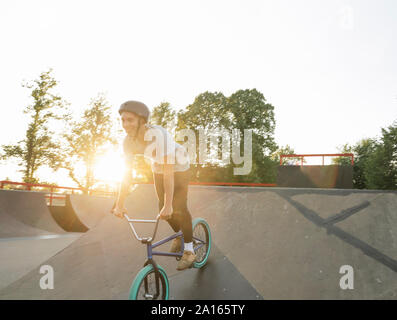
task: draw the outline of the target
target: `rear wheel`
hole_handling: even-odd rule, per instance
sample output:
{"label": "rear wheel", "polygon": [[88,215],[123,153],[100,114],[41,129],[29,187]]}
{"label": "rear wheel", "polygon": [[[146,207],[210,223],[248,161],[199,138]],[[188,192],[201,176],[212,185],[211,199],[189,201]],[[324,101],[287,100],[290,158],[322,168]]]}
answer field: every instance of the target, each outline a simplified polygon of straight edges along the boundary
{"label": "rear wheel", "polygon": [[194,268],[200,268],[204,266],[207,262],[210,253],[211,247],[211,234],[209,226],[207,222],[202,218],[195,218],[192,224],[193,230],[193,243],[194,249],[196,256],[196,260],[193,265]]}

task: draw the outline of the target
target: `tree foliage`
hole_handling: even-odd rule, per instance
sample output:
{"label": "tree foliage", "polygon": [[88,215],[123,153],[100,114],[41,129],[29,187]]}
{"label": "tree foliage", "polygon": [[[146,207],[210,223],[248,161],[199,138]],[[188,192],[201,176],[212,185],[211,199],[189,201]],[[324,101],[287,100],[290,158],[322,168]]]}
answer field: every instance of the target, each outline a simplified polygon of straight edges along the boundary
{"label": "tree foliage", "polygon": [[[252,160],[253,164],[251,174],[237,177],[236,181],[249,182],[275,182],[277,173],[276,168],[276,163],[271,159],[271,155],[277,148],[274,138],[275,123],[274,110],[273,105],[269,104],[261,93],[255,89],[239,90],[231,95],[228,99],[229,109],[233,115],[232,120],[232,124],[234,128],[239,129],[241,133],[246,129],[252,129]],[[242,142],[242,151],[244,146]]]}
{"label": "tree foliage", "polygon": [[[362,139],[354,145],[350,145],[346,144],[338,150],[343,153],[354,153],[353,180],[353,188],[364,189],[397,190],[397,123],[396,121],[386,129],[382,128],[382,137],[378,139],[372,138]],[[333,160],[334,163],[344,165],[350,165],[350,159],[340,157]]]}
{"label": "tree foliage", "polygon": [[397,120],[392,125],[385,129],[382,127],[382,136],[380,140],[374,144],[373,152],[368,157],[368,159],[365,165],[365,175],[367,182],[368,189],[397,189]]}
{"label": "tree foliage", "polygon": [[14,145],[3,145],[4,152],[1,158],[6,159],[13,157],[19,159],[18,165],[22,167],[23,177],[24,182],[37,184],[38,180],[35,176],[37,169],[43,165],[47,165],[53,167],[58,160],[58,153],[59,143],[54,140],[54,132],[49,128],[49,124],[55,120],[60,120],[68,116],[64,111],[66,103],[61,97],[53,93],[53,90],[57,84],[51,73],[52,69],[40,74],[39,78],[30,83],[23,84],[22,86],[31,89],[31,96],[34,102],[27,106],[23,113],[30,115],[30,120],[26,134],[25,139]]}
{"label": "tree foliage", "polygon": [[[223,170],[228,176],[223,176],[224,181],[246,182],[247,181],[254,182],[275,181],[275,173],[274,162],[270,158],[270,154],[276,150],[277,146],[274,140],[275,119],[274,118],[274,108],[271,104],[267,103],[262,93],[254,89],[249,90],[238,90],[229,97],[225,97],[221,92],[205,92],[197,96],[192,104],[182,111],[178,112],[178,129],[188,128],[193,130],[196,135],[196,154],[199,155],[199,129],[209,138],[213,135],[217,136],[216,129],[226,130],[231,133],[233,129],[238,129],[242,136],[245,129],[252,129],[252,171],[247,175],[242,175],[236,176],[231,169],[235,165],[231,163],[225,166],[228,170]],[[207,166],[218,168],[223,166],[217,166],[212,162],[207,164],[199,163],[196,166],[196,177],[201,177],[198,179],[206,179],[203,168]],[[244,148],[244,140],[240,136],[241,140],[240,151],[243,152]],[[210,150],[215,156],[217,151]]]}
{"label": "tree foliage", "polygon": [[171,107],[169,102],[162,102],[162,103],[154,108],[151,114],[150,121],[153,125],[154,124],[161,126],[165,128],[169,131],[171,132],[175,131],[176,123],[176,113]]}
{"label": "tree foliage", "polygon": [[[59,163],[59,167],[67,169],[70,177],[76,184],[86,192],[92,187],[95,182],[94,168],[96,159],[107,151],[110,144],[116,144],[112,127],[112,122],[109,104],[103,94],[99,94],[96,98],[92,99],[88,107],[83,113],[81,120],[69,122],[69,132],[64,133],[64,137],[66,141],[63,152],[63,161]],[[85,173],[84,177],[80,177],[76,170],[76,163],[83,163],[85,168]]]}
{"label": "tree foliage", "polygon": [[[272,153],[271,158],[274,161],[279,164],[280,164],[280,161],[281,155],[291,155],[295,154],[295,153],[294,149],[287,144],[287,145],[283,147],[279,147],[276,151]],[[298,159],[300,162],[300,158],[285,158],[285,156],[281,162],[281,165],[289,165],[296,162]]]}
{"label": "tree foliage", "polygon": [[[348,157],[343,156],[339,156],[332,159],[332,164],[337,165],[351,165],[351,159]],[[348,144],[345,144],[338,148],[338,151],[341,153],[353,153],[354,155],[354,147]]]}

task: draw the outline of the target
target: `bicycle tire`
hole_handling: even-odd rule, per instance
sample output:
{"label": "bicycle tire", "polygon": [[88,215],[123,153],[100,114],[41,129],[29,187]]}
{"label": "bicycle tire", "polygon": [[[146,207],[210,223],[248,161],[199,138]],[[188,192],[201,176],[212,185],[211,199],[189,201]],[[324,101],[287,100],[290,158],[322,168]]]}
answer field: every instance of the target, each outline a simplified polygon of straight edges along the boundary
{"label": "bicycle tire", "polygon": [[[202,218],[195,218],[192,224],[193,229],[193,240],[194,244],[196,241],[194,238],[198,238],[206,243],[202,248],[195,250],[196,256],[196,260],[193,264],[193,268],[201,268],[206,265],[211,249],[211,244],[212,240],[211,233],[208,223]],[[197,230],[201,227],[204,233],[198,234]],[[205,250],[200,250],[203,248]]]}
{"label": "bicycle tire", "polygon": [[[154,286],[152,284],[151,288],[154,288],[152,293],[154,294],[156,289],[155,289],[155,271],[153,265],[150,264],[143,268],[142,268],[133,281],[130,289],[129,300],[139,300],[143,299],[146,300],[150,300],[149,296],[145,298],[142,292],[142,288],[145,294],[144,283],[145,279],[149,277],[154,280]],[[161,266],[157,265],[159,271],[160,279],[160,296],[156,299],[163,300],[169,300],[169,283],[168,278],[165,271]]]}

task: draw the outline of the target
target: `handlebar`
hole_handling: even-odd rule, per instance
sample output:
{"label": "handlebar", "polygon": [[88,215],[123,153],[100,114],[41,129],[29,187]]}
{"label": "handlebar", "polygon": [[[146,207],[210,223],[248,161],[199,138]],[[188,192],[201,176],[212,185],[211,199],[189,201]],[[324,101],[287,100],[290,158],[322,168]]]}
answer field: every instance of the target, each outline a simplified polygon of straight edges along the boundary
{"label": "handlebar", "polygon": [[[157,220],[151,220],[135,219],[131,219],[128,215],[124,213],[124,218],[128,221],[131,228],[137,240],[143,242],[149,242],[153,241],[156,235],[158,227],[159,221],[160,220],[158,216],[156,219]],[[133,225],[134,221],[136,223],[156,223],[154,232],[152,237],[148,238],[143,237],[139,237]]]}

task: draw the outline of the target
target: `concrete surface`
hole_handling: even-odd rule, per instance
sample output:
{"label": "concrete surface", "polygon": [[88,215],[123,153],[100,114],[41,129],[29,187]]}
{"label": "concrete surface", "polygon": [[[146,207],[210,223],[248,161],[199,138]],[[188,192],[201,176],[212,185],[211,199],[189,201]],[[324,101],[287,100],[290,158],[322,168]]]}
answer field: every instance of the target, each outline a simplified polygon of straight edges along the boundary
{"label": "concrete surface", "polygon": [[113,206],[114,200],[113,198],[108,198],[95,196],[81,195],[68,195],[69,201],[71,207],[74,211],[81,222],[89,229],[94,228],[102,218],[109,213]]}
{"label": "concrete surface", "polygon": [[45,193],[41,192],[23,191],[0,190],[0,216],[5,215],[8,217],[10,216],[15,220],[33,228],[42,230],[50,233],[61,234],[66,232],[55,222],[47,206],[45,198]]}
{"label": "concrete surface", "polygon": [[[262,188],[189,186],[189,208],[193,217],[203,217],[208,221],[212,231],[214,248],[206,267],[199,270],[193,269],[181,272],[175,270],[177,262],[173,258],[159,257],[155,259],[165,269],[170,280],[170,294],[172,299],[397,299],[397,192],[319,189]],[[0,299],[126,299],[132,281],[144,263],[146,255],[145,247],[134,238],[127,222],[109,215],[104,215],[94,227],[64,249],[42,263],[50,265],[55,269],[55,288],[51,290],[41,290],[39,268],[32,269],[29,273],[0,290]],[[157,200],[153,185],[140,185],[126,201],[130,217],[152,219],[157,215]],[[354,290],[341,290],[339,283],[341,278],[340,267],[350,265],[354,271]],[[171,230],[165,221],[159,225],[158,239],[171,234]],[[152,225],[143,225],[138,228],[139,234],[152,235]],[[164,245],[164,250],[168,250],[168,245]]]}
{"label": "concrete surface", "polygon": [[39,266],[42,262],[47,260],[76,240],[81,234],[64,234],[62,235],[41,236],[33,237],[0,239],[0,289],[5,287],[11,283],[17,280],[33,269]]}

